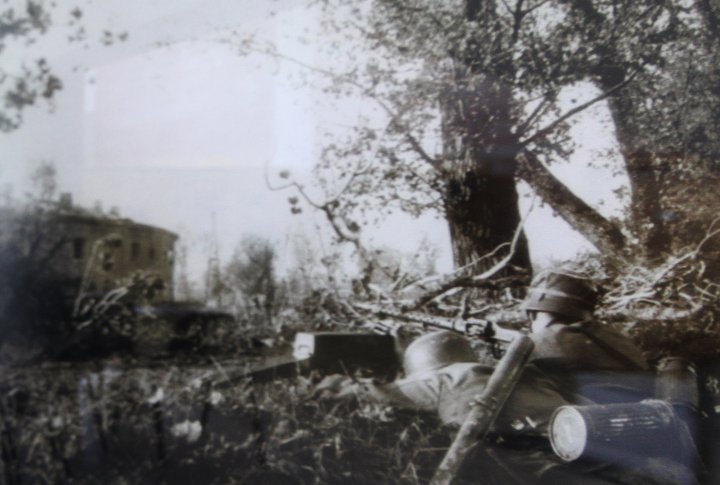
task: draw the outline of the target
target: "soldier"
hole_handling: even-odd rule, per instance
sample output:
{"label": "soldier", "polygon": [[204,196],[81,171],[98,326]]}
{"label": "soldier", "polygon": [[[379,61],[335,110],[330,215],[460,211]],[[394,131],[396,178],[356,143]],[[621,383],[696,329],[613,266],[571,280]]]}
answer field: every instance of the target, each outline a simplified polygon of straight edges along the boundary
{"label": "soldier", "polygon": [[[599,295],[589,280],[574,273],[550,271],[539,274],[533,279],[523,306],[530,323],[530,336],[535,345],[529,360],[530,365],[552,383],[552,387],[568,402],[578,405],[636,402],[654,396],[654,379],[642,352],[627,335],[594,319],[594,313]],[[625,456],[619,449],[614,460],[616,466],[590,462],[568,465],[559,465],[537,453],[529,455],[530,461],[534,460],[536,470],[532,472],[543,483],[657,483],[658,472],[641,457]],[[519,385],[535,385],[523,377]],[[516,457],[505,455],[511,463]]]}
{"label": "soldier", "polygon": [[531,359],[532,363],[553,379],[564,397],[575,404],[610,403],[636,401],[653,395],[653,380],[649,375],[646,361],[641,351],[628,336],[609,326],[596,321],[592,316],[599,296],[589,281],[576,274],[556,272],[544,272],[533,280],[523,307],[529,318],[531,329],[531,337],[535,345]]}
{"label": "soldier", "polygon": [[[523,307],[528,315],[535,348],[519,381],[496,421],[492,432],[494,457],[504,463],[499,467],[521,483],[652,483],[636,476],[629,478],[626,470],[621,473],[603,464],[564,465],[554,458],[547,437],[549,420],[554,410],[563,405],[625,402],[636,401],[652,395],[652,381],[646,373],[647,366],[640,350],[622,333],[592,319],[598,294],[586,279],[569,273],[547,272],[534,279]],[[468,340],[453,332],[439,331],[422,336],[410,344],[405,351],[403,361],[405,377],[388,384],[379,385],[369,381],[353,382],[336,376],[325,378],[318,391],[338,397],[352,395],[378,403],[437,413],[444,424],[460,427],[490,377],[494,368],[480,364]]]}
{"label": "soldier", "polygon": [[[403,363],[405,377],[386,384],[377,384],[370,380],[359,381],[340,376],[329,376],[318,385],[318,393],[330,397],[356,396],[376,403],[392,405],[403,408],[436,413],[445,424],[452,426],[461,426],[477,396],[485,386],[494,368],[478,363],[476,354],[468,340],[457,333],[442,330],[427,334],[413,341],[404,352]],[[524,385],[518,385],[505,408],[509,410],[501,414],[498,426],[508,433],[515,434],[545,436],[549,416],[557,407],[568,403],[555,388],[554,384],[530,365],[523,374]]]}
{"label": "soldier", "polygon": [[[519,385],[507,408],[528,408],[528,414],[520,418],[523,423],[515,423],[513,429],[529,427],[542,430],[550,412],[563,403],[585,404],[635,401],[652,395],[652,381],[646,373],[647,367],[642,353],[627,336],[592,319],[598,294],[586,279],[567,273],[547,272],[534,279],[523,307],[528,315],[535,348]],[[335,375],[327,378],[318,387],[320,392],[340,396],[362,393],[375,400],[391,402],[409,408],[436,411],[445,423],[458,425],[462,423],[474,396],[483,388],[492,371],[491,367],[479,364],[476,355],[467,339],[451,331],[439,331],[424,335],[410,344],[405,351],[403,361],[405,377],[387,385],[379,386],[370,382],[354,382]],[[529,404],[523,406],[513,406],[521,401]]]}

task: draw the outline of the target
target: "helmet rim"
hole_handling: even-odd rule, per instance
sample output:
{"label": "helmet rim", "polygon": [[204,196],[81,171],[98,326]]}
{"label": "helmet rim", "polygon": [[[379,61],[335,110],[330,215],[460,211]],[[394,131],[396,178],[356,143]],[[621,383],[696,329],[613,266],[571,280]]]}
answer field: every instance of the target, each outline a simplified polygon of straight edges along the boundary
{"label": "helmet rim", "polygon": [[406,349],[403,356],[403,365],[406,376],[410,377],[423,373],[439,369],[452,364],[463,362],[473,362],[477,360],[475,353],[469,341],[459,334],[446,330],[438,330],[424,335],[413,341]]}
{"label": "helmet rim", "polygon": [[579,275],[559,272],[547,272],[539,275],[534,279],[528,291],[528,296],[521,308],[526,311],[542,311],[577,319],[586,319],[591,317],[594,310],[597,298],[597,292],[588,279]]}

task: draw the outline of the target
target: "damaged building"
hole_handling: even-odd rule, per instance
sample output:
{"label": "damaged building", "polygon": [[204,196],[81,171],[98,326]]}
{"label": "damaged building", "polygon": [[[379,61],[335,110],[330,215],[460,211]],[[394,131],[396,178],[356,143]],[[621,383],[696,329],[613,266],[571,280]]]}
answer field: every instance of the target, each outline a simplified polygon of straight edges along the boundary
{"label": "damaged building", "polygon": [[19,257],[30,258],[42,264],[42,270],[55,278],[60,279],[69,296],[73,298],[81,292],[104,292],[116,287],[118,283],[139,272],[161,278],[163,285],[159,298],[165,300],[172,300],[174,257],[174,248],[178,235],[167,230],[120,217],[116,209],[106,213],[100,210],[90,210],[74,205],[70,194],[62,194],[59,201],[48,202],[43,207],[27,209],[4,208],[0,212],[0,225],[3,229],[3,237],[6,250],[5,258]]}

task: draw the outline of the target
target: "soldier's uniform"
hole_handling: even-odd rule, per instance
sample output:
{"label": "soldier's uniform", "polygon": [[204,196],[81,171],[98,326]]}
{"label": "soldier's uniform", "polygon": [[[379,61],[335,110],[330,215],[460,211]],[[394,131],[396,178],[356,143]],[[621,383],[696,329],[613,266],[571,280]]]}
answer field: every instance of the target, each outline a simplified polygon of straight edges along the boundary
{"label": "soldier's uniform", "polygon": [[[572,274],[549,272],[540,275],[534,279],[523,307],[532,321],[538,311],[551,315],[543,326],[534,329],[530,336],[534,343],[534,349],[529,360],[530,366],[540,372],[551,384],[554,390],[567,402],[577,405],[635,402],[654,396],[654,378],[641,351],[629,337],[614,328],[593,320],[593,313],[597,300],[597,293],[587,280]],[[634,484],[657,483],[657,477],[644,472],[637,473],[627,468],[627,462],[621,468],[605,463],[562,464],[548,454],[543,455],[541,445],[534,449],[522,450],[520,454],[504,453],[503,458],[521,468],[523,464],[537,483],[603,483]]]}
{"label": "soldier's uniform", "polygon": [[[565,465],[553,456],[547,437],[549,420],[554,410],[563,405],[626,402],[635,401],[652,396],[652,384],[643,355],[630,339],[618,331],[591,320],[596,298],[594,290],[584,281],[574,276],[560,273],[548,273],[535,280],[524,307],[532,316],[534,312],[546,312],[558,317],[544,328],[530,335],[536,346],[515,389],[503,408],[492,430],[491,454],[484,455],[483,466],[494,466],[486,460],[490,455],[502,471],[498,483],[510,483],[511,479],[522,483],[633,484],[656,483],[623,471],[619,473],[605,464]],[[412,343],[405,352],[404,363],[406,377],[385,385],[378,385],[371,382],[347,383],[340,394],[354,394],[360,398],[411,409],[435,412],[446,425],[461,426],[475,399],[482,393],[494,368],[475,363],[476,358],[468,341],[459,335],[446,331],[439,331],[424,336]]]}
{"label": "soldier's uniform", "polygon": [[[654,483],[624,476],[619,479],[617,470],[607,466],[594,464],[580,466],[561,463],[552,452],[548,439],[549,418],[559,406],[577,403],[563,396],[563,390],[554,377],[547,375],[534,364],[525,366],[522,376],[495,423],[484,451],[492,450],[492,455],[480,452],[463,471],[463,475],[470,483],[477,474],[482,473],[488,484],[507,484],[514,480],[523,483],[570,484],[639,484]],[[447,425],[454,427],[462,425],[475,400],[484,389],[493,371],[491,367],[467,361],[467,353],[473,352],[468,341],[459,335],[448,331],[441,331],[426,335],[409,347],[405,360],[405,367],[410,369],[406,377],[387,384],[377,384],[371,381],[358,381],[343,380],[341,394],[355,396],[361,401],[370,401],[377,404],[435,413]],[[436,365],[426,361],[417,366],[410,366],[416,351],[429,350]],[[462,358],[465,362],[452,362],[453,356],[447,347],[454,347],[456,358]],[[467,351],[457,351],[464,343]],[[508,479],[508,472],[515,478]]]}
{"label": "soldier's uniform", "polygon": [[568,400],[576,404],[612,403],[637,401],[653,396],[653,376],[650,372],[641,352],[627,337],[616,330],[592,320],[587,320],[575,323],[551,325],[540,332],[529,335],[535,344],[530,361],[555,382],[560,393]]}
{"label": "soldier's uniform", "polygon": [[[342,392],[346,394],[352,393],[363,399],[369,399],[377,403],[436,413],[445,424],[459,427],[464,421],[478,395],[483,391],[493,371],[492,367],[465,360],[460,362],[445,361],[432,368],[421,368],[407,373],[406,377],[387,384],[376,384],[371,381],[348,383]],[[506,404],[495,425],[505,434],[547,436],[547,426],[549,417],[556,408],[570,403],[563,398],[553,382],[535,367],[531,365],[526,367],[518,385]],[[432,344],[443,345],[439,340],[447,341],[458,340],[467,345],[468,351],[472,352],[469,342],[459,335],[448,331],[440,331],[424,336],[436,340]],[[417,348],[410,347],[409,355]]]}
{"label": "soldier's uniform", "polygon": [[593,313],[598,295],[587,281],[574,275],[550,272],[542,274],[534,279],[523,307],[531,315],[535,312],[546,312],[554,316],[550,323],[530,335],[535,345],[530,361],[554,381],[565,398],[576,404],[631,402],[652,396],[653,390],[653,380],[642,352],[628,337],[616,329],[593,320]]}

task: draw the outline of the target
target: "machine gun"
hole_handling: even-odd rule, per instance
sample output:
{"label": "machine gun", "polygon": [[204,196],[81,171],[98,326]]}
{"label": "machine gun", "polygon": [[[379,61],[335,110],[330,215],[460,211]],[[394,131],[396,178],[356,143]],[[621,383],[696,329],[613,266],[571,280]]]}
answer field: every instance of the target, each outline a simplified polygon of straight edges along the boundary
{"label": "machine gun", "polygon": [[264,365],[225,381],[229,383],[248,379],[255,383],[268,382],[277,379],[309,374],[310,372],[351,374],[362,373],[392,379],[400,368],[400,356],[403,350],[396,339],[399,329],[418,324],[422,329],[430,328],[445,329],[461,333],[471,338],[480,338],[489,343],[494,357],[502,357],[504,347],[519,336],[520,332],[503,328],[489,320],[471,319],[454,319],[438,317],[416,312],[404,312],[388,309],[379,309],[371,305],[356,304],[356,309],[373,315],[373,320],[363,326],[371,332],[366,333],[348,332],[300,332],[294,338],[292,357],[268,359]]}
{"label": "machine gun", "polygon": [[471,318],[449,318],[430,315],[419,312],[404,312],[387,308],[379,308],[373,305],[363,304],[355,304],[354,307],[359,310],[371,313],[381,319],[366,325],[376,333],[384,333],[396,335],[398,329],[406,325],[397,321],[420,325],[424,328],[433,328],[449,330],[460,333],[470,338],[479,338],[490,344],[493,356],[499,359],[504,354],[504,348],[520,336],[522,332],[505,328],[490,320]]}
{"label": "machine gun", "polygon": [[[476,408],[454,442],[433,480],[434,484],[451,484],[469,452],[477,446],[477,440],[487,432],[513,387],[532,348],[520,332],[505,329],[488,320],[440,318],[416,312],[402,312],[369,306],[357,308],[379,318],[365,325],[375,333],[325,332],[302,332],[297,334],[293,346],[293,359],[283,362],[275,362],[245,374],[242,378],[257,383],[313,372],[350,374],[367,369],[375,375],[383,375],[391,379],[399,367],[399,350],[395,336],[407,323],[459,332],[471,337],[480,337],[498,345],[513,342],[479,399]],[[692,432],[692,420],[682,415],[682,408],[697,408],[696,376],[685,368],[674,369],[661,375],[654,399],[640,402],[579,406],[563,406],[551,417],[550,436],[552,449],[563,462],[589,460],[616,462],[631,470],[648,457],[659,460],[663,467],[672,465],[677,476],[684,476],[685,469],[693,471],[698,460]],[[653,475],[657,470],[651,469],[645,472]]]}

